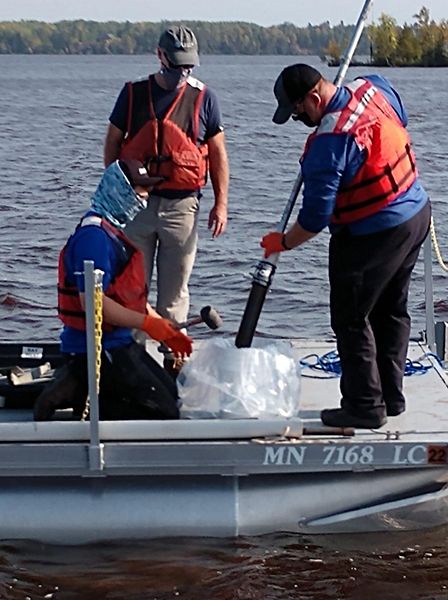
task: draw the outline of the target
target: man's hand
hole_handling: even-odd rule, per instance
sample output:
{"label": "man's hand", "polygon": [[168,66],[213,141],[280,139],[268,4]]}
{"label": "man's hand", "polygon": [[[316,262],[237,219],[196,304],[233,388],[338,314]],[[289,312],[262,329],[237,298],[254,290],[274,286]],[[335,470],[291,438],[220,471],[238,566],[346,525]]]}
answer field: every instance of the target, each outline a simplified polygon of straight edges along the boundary
{"label": "man's hand", "polygon": [[274,231],[265,235],[260,242],[260,246],[265,249],[264,258],[268,258],[270,255],[282,252],[290,249],[285,246],[284,237],[285,233]]}
{"label": "man's hand", "polygon": [[146,315],[144,318],[141,328],[144,331],[152,338],[157,341],[162,342],[171,337],[175,335],[177,330],[174,327],[171,322],[167,319]]}
{"label": "man's hand", "polygon": [[227,207],[220,207],[215,205],[211,210],[209,214],[208,227],[212,232],[212,237],[215,238],[224,233],[227,223]]}
{"label": "man's hand", "polygon": [[209,214],[208,227],[212,232],[212,237],[216,238],[225,231],[227,223],[227,211],[229,180],[229,167],[226,148],[224,131],[221,129],[218,133],[207,140],[209,159],[209,171],[215,200],[214,205]]}
{"label": "man's hand", "polygon": [[178,357],[185,358],[185,356],[190,356],[193,350],[192,345],[192,339],[188,336],[184,334],[180,331],[177,331],[175,335],[169,338],[164,340],[164,342],[174,353]]}
{"label": "man's hand", "polygon": [[174,327],[172,323],[167,319],[146,315],[144,318],[141,329],[146,332],[149,336],[157,341],[165,343],[176,355],[181,357],[190,356],[192,352],[192,339]]}

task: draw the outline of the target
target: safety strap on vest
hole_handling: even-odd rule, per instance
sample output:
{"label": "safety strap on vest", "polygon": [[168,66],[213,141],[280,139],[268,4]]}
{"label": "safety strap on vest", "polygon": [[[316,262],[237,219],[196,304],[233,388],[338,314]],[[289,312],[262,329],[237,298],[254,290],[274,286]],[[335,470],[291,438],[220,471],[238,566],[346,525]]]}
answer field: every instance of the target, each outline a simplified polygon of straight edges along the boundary
{"label": "safety strap on vest", "polygon": [[[417,168],[408,136],[406,136],[408,141],[403,140],[403,151],[393,159],[374,174],[369,177],[358,178],[356,182],[345,186],[340,191],[340,197],[349,198],[351,194],[357,199],[352,202],[336,203],[334,217],[338,220],[347,218],[361,211],[364,216],[368,216],[369,207],[384,206],[384,202],[390,201],[413,182],[417,174]],[[359,79],[347,86],[353,95],[346,108],[339,112],[337,119],[333,116],[334,132],[350,133],[364,126],[369,126],[369,114],[365,112],[369,104],[374,112],[381,113],[385,119],[389,119],[402,129],[404,129],[398,116],[383,95],[369,82],[363,79]],[[384,185],[387,179],[388,184]]]}
{"label": "safety strap on vest", "polygon": [[[352,191],[358,189],[368,186],[382,179],[385,174],[389,178],[393,192],[397,193],[401,186],[411,173],[416,173],[416,165],[410,145],[406,143],[405,150],[392,165],[386,165],[383,172],[374,177],[361,181],[356,184],[344,187],[344,192]],[[410,170],[398,181],[394,178],[394,171],[399,164],[406,159],[410,162]]]}

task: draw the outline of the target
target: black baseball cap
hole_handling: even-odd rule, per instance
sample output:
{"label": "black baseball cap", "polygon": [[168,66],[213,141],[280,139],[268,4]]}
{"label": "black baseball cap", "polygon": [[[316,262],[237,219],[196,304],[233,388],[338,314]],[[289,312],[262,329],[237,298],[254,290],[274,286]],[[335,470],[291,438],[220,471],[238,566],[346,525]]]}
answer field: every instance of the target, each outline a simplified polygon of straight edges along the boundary
{"label": "black baseball cap", "polygon": [[294,104],[304,98],[309,91],[311,91],[322,78],[321,73],[310,65],[299,63],[285,67],[277,79],[274,86],[274,94],[278,102],[278,106],[272,119],[275,124],[284,124],[290,117],[293,111]]}
{"label": "black baseball cap", "polygon": [[181,26],[174,26],[164,31],[160,37],[158,46],[165,52],[170,63],[175,66],[181,66],[188,65],[195,66],[199,65],[198,43],[192,30],[187,27]]}

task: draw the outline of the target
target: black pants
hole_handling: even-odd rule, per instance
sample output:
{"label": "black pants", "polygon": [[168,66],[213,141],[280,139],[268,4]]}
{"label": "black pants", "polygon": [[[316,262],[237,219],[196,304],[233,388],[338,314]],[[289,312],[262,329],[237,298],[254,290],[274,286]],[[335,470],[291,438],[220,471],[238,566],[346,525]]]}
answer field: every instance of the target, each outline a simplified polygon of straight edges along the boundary
{"label": "black pants", "polygon": [[330,243],[329,267],[331,324],[337,339],[337,347],[341,362],[342,375],[340,385],[342,397],[341,405],[353,414],[363,416],[378,414],[384,415],[386,406],[404,407],[403,380],[410,330],[410,319],[407,308],[408,293],[411,276],[421,246],[429,230],[431,209],[429,203],[410,220],[396,227],[370,235],[354,236],[345,231],[332,236]]}
{"label": "black pants", "polygon": [[[129,345],[102,353],[101,365],[99,404],[100,418],[104,420],[119,419],[175,419],[179,418],[177,386],[172,379],[158,363],[147,353],[142,345],[133,342]],[[82,412],[82,408],[87,394],[88,385],[87,372],[87,360],[85,355],[66,355],[66,367],[71,377],[75,378],[79,384],[72,405],[78,413]]]}

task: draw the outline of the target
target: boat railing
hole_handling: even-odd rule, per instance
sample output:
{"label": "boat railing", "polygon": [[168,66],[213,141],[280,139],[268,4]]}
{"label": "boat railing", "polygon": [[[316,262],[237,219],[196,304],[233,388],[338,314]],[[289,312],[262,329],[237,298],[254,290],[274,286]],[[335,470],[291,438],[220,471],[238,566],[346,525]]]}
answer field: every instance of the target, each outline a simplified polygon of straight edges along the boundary
{"label": "boat railing", "polygon": [[435,353],[435,321],[434,310],[433,287],[432,260],[432,252],[431,235],[428,233],[424,243],[424,250],[423,254],[424,258],[424,274],[425,296],[425,300],[426,342],[430,351]]}
{"label": "boat railing", "polygon": [[89,414],[90,431],[89,454],[89,464],[91,472],[96,473],[104,469],[104,445],[100,442],[99,429],[99,391],[101,366],[102,332],[103,293],[102,289],[103,271],[94,268],[94,262],[88,260],[84,262],[85,298],[87,353],[88,383],[88,399],[87,403]]}
{"label": "boat railing", "polygon": [[425,319],[426,323],[425,336],[426,343],[430,351],[436,353],[439,358],[443,361],[447,361],[448,345],[448,331],[447,322],[435,322],[433,283],[433,260],[432,249],[433,249],[439,265],[444,272],[448,272],[448,267],[443,260],[434,225],[434,218],[431,219],[430,230],[424,244],[424,274],[425,296]]}

